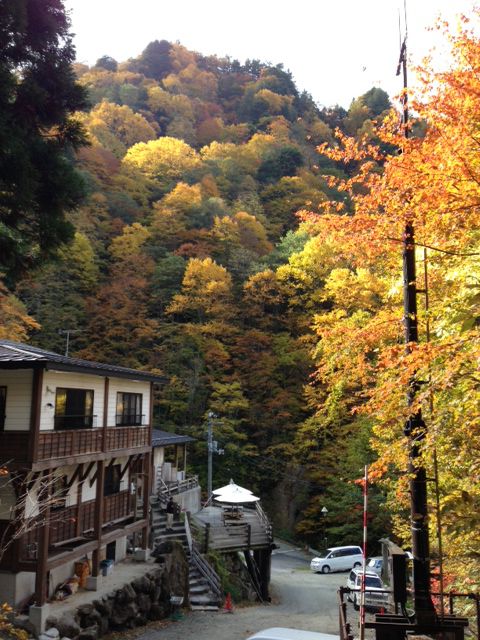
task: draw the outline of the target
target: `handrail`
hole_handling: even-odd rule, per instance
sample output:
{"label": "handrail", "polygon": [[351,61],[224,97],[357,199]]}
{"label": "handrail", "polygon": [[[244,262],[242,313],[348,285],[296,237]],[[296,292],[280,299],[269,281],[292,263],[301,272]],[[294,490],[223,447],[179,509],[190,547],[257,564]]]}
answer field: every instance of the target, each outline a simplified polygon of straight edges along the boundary
{"label": "handrail", "polygon": [[161,474],[160,468],[157,473],[157,479],[162,485],[157,491],[159,495],[164,494],[168,496],[172,494],[173,492],[177,493],[181,493],[190,489],[194,488],[198,486],[198,475],[189,476],[183,480],[179,480],[173,481],[166,483]]}
{"label": "handrail", "polygon": [[190,528],[189,515],[186,511],[184,520],[185,532],[189,549],[189,550],[191,554],[193,546],[193,542],[192,533]]}
{"label": "handrail", "polygon": [[196,542],[192,539],[190,524],[190,516],[188,512],[185,513],[185,529],[191,555],[191,561],[208,583],[211,589],[215,594],[220,596],[222,593],[221,581],[218,575],[205,558],[201,555]]}
{"label": "handrail", "polygon": [[191,553],[192,562],[202,575],[207,581],[211,589],[216,595],[221,596],[222,594],[222,588],[221,581],[219,577],[210,565],[204,558],[194,544],[192,548],[192,555]]}
{"label": "handrail", "polygon": [[273,539],[273,534],[272,536],[273,529],[272,525],[269,520],[268,517],[258,502],[256,502],[255,505],[256,512],[260,520],[264,526],[266,532],[270,539]]}

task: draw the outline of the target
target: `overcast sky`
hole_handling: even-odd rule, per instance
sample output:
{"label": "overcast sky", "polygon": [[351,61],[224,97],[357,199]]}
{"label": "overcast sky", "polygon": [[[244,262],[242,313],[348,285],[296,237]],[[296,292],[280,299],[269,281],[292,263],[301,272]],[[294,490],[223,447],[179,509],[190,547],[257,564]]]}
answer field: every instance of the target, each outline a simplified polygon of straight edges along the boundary
{"label": "overcast sky", "polygon": [[[90,64],[106,53],[119,61],[138,56],[150,41],[163,39],[173,42],[178,41],[187,48],[203,54],[228,55],[243,62],[248,58],[276,64],[281,63],[292,73],[298,89],[308,91],[317,103],[326,106],[339,104],[347,108],[352,99],[364,93],[373,86],[381,87],[392,96],[400,90],[400,81],[395,75],[399,49],[399,16],[404,30],[403,0],[236,0],[133,0],[65,0],[65,6],[70,12],[78,60]],[[470,15],[474,2],[466,0],[407,0],[409,54],[418,61],[428,52],[434,42],[432,33],[427,31],[440,13],[450,20],[460,11]]]}

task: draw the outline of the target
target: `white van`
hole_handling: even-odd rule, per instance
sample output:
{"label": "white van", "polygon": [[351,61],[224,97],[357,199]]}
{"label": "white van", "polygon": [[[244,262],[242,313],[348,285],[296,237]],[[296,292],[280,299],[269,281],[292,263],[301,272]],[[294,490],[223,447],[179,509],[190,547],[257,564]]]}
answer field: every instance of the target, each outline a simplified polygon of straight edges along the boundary
{"label": "white van", "polygon": [[339,636],[334,635],[291,628],[275,627],[277,628],[270,628],[262,630],[247,638],[247,640],[340,640]]}
{"label": "white van", "polygon": [[361,547],[357,546],[345,546],[326,549],[326,551],[320,556],[313,558],[310,565],[311,571],[316,573],[320,572],[324,573],[328,573],[332,571],[346,571],[356,567],[360,567],[363,562],[363,555]]}
{"label": "white van", "polygon": [[[365,577],[365,598],[364,602],[366,608],[377,611],[388,608],[389,604],[389,598],[387,590],[378,574],[374,572],[366,572]],[[353,602],[354,609],[358,610],[360,603],[360,593],[362,582],[362,577],[363,571],[360,569],[352,569],[348,577],[346,585],[352,591],[347,594],[347,599]]]}

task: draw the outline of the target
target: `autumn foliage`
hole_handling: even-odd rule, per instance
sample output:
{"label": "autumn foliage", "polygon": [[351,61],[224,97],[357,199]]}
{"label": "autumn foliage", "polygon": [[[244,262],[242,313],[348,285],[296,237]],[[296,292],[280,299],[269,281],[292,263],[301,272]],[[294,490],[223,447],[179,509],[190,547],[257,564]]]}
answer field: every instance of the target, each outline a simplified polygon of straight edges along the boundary
{"label": "autumn foliage", "polygon": [[[155,409],[156,426],[188,433],[198,438],[189,460],[202,479],[206,478],[205,419],[210,410],[219,416],[214,435],[226,456],[215,460],[215,483],[224,484],[231,478],[259,492],[278,529],[320,548],[327,532],[329,544],[357,543],[362,535],[361,488],[356,482],[367,463],[374,483],[370,490],[369,551],[378,553],[378,539],[388,534],[409,547],[407,445],[402,429],[409,413],[421,407],[428,429],[422,459],[431,478],[434,450],[439,462],[440,512],[449,583],[462,589],[478,578],[480,484],[479,480],[480,166],[478,158],[480,43],[466,22],[449,38],[454,56],[450,69],[438,73],[426,63],[419,71],[423,87],[409,96],[410,122],[407,133],[385,92],[375,87],[352,102],[350,108],[319,109],[308,94],[299,92],[283,66],[205,56],[164,41],[150,43],[139,57],[120,64],[106,56],[93,67],[75,66],[79,79],[95,105],[80,117],[91,145],[76,154],[76,163],[88,187],[88,199],[68,217],[78,230],[71,243],[56,253],[56,259],[1,290],[2,335],[15,339],[31,338],[40,346],[63,352],[62,328],[77,329],[70,343],[74,355],[162,372],[168,380],[159,393]],[[402,243],[406,222],[415,227],[420,343],[404,348]],[[406,387],[416,377],[420,387],[410,410],[405,401]],[[433,557],[437,551],[434,511],[431,521]]]}

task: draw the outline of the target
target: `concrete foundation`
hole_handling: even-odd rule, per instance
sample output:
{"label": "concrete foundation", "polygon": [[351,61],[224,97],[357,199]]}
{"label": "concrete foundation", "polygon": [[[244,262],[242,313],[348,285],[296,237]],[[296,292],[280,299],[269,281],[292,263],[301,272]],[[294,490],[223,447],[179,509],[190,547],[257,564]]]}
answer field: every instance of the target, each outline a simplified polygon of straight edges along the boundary
{"label": "concrete foundation", "polygon": [[96,591],[100,588],[102,580],[102,576],[88,576],[86,582],[85,589],[91,591]]}
{"label": "concrete foundation", "polygon": [[38,634],[42,633],[45,629],[46,620],[49,614],[49,604],[45,604],[42,606],[38,606],[34,605],[30,606],[29,611],[29,619]]}

